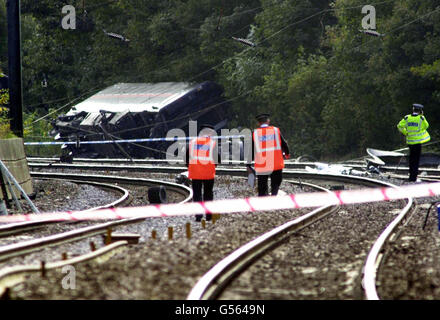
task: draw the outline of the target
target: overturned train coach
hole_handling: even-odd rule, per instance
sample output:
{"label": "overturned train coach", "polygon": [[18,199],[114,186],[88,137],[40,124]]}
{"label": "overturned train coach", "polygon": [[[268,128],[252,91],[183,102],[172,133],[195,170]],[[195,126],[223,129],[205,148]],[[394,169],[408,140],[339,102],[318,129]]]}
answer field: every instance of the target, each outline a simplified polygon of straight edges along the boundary
{"label": "overturned train coach", "polygon": [[166,82],[153,84],[145,83],[122,83],[116,84],[101,91],[73,107],[67,114],[59,116],[52,124],[54,128],[50,133],[58,141],[76,141],[76,144],[62,145],[62,157],[115,158],[144,158],[148,157],[165,158],[166,151],[171,142],[158,141],[158,142],[96,144],[81,144],[82,141],[93,141],[166,137],[168,131],[177,128],[182,129],[188,137],[188,127],[189,121],[197,121],[197,125],[210,124],[218,131],[226,126],[228,122],[227,115],[228,104],[222,97],[223,89],[214,82],[207,81],[199,84],[193,84],[178,82]]}

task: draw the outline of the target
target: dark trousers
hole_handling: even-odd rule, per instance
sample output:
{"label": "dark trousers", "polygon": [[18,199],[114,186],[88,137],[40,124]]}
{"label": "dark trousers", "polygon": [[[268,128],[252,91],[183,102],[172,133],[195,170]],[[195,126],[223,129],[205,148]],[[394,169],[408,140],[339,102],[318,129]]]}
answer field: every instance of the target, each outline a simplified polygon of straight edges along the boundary
{"label": "dark trousers", "polygon": [[[196,202],[205,201],[209,201],[213,200],[213,193],[214,179],[210,180],[199,180],[193,179],[192,181],[193,197],[193,201]],[[196,221],[200,221],[203,215],[196,215]],[[211,220],[211,214],[207,214],[206,216],[206,220]],[[203,188],[203,193],[202,191]]]}
{"label": "dark trousers", "polygon": [[415,144],[413,145],[409,145],[408,144],[410,153],[409,154],[409,181],[416,181],[417,179],[419,164],[419,162],[421,154],[421,149],[422,145],[420,144]]}
{"label": "dark trousers", "polygon": [[282,170],[275,170],[277,171],[273,171],[270,175],[257,175],[258,183],[258,196],[264,196],[268,195],[268,179],[270,176],[271,182],[271,195],[277,195],[280,186],[282,181]]}

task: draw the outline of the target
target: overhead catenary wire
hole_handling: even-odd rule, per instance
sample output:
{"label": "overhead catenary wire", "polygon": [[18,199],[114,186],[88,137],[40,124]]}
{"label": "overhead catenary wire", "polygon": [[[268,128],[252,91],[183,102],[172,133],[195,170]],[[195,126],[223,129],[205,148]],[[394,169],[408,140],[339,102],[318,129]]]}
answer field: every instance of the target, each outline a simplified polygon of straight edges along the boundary
{"label": "overhead catenary wire", "polygon": [[[68,106],[72,103],[78,100],[88,93],[94,92],[98,89],[103,87],[100,84],[99,86],[95,86],[92,90],[88,90],[87,92],[82,93],[78,96],[75,98],[71,100],[66,104],[46,115],[37,119],[31,123],[32,124],[28,126],[24,129],[28,129],[31,128],[31,125],[36,123],[42,120],[44,120],[50,115],[59,111]],[[93,9],[100,7],[101,7],[118,2],[120,0],[112,0],[103,3],[97,4],[91,6],[85,7],[84,8],[88,10]],[[33,107],[44,104],[48,104],[53,103],[56,101],[61,101],[69,98],[64,98],[60,99],[54,100],[47,102],[35,104],[26,107]],[[168,64],[166,64],[161,67],[151,72],[159,72],[167,68]],[[141,75],[137,77],[134,79],[138,79],[143,77],[145,75]]]}
{"label": "overhead catenary wire", "polygon": [[[283,31],[287,28],[297,24],[301,23],[310,19],[318,15],[328,11],[355,9],[363,7],[359,5],[358,6],[346,8],[336,9],[325,9],[315,13],[305,18],[288,25],[280,30],[267,37],[262,41],[269,39]],[[191,82],[205,74],[224,64],[226,62],[252,49],[253,48],[248,48],[230,57],[227,58],[218,64],[190,78],[187,82]],[[174,121],[179,120],[184,118],[174,119],[153,124],[122,130],[113,132],[113,134],[125,133],[131,131],[148,128],[153,126],[157,124],[165,124]],[[233,99],[241,97],[250,93],[252,91],[250,90],[242,94],[227,101],[228,102],[232,101]],[[376,5],[390,2],[395,0],[387,0],[389,1],[383,1],[372,5]],[[203,109],[202,111],[192,113],[188,116],[192,116],[204,111]],[[217,104],[211,107],[219,106]]]}
{"label": "overhead catenary wire", "polygon": [[[45,116],[39,118],[32,122],[31,125],[28,126],[24,129],[29,129],[32,125],[42,120],[48,121],[45,119],[50,115],[63,109],[70,105],[74,102],[80,99],[86,95],[96,91],[97,90],[103,86],[99,85],[97,86],[96,86],[92,89],[82,93],[64,105],[58,108],[50,113],[45,115]],[[167,64],[160,67],[156,70],[153,72],[159,72],[167,68]],[[145,75],[138,75],[140,76],[133,78],[136,79],[136,80],[143,77]],[[161,92],[160,90],[159,93],[164,93],[165,91],[163,88]],[[153,98],[151,97],[152,98],[147,98],[146,101],[147,101]],[[27,106],[30,107],[32,106]]]}
{"label": "overhead catenary wire", "polygon": [[[47,122],[46,118],[55,113],[63,109],[68,106],[82,97],[86,94],[96,90],[91,90],[87,92],[83,94],[82,94],[74,99],[69,101],[68,103],[45,115],[35,120],[28,126],[24,129],[28,129],[30,128],[36,123],[42,120],[46,120]],[[92,6],[88,6],[87,8],[84,7],[84,1],[83,4],[83,11],[85,12],[86,9],[90,11],[90,10],[110,4],[118,2],[118,0],[111,0],[113,1],[108,1],[104,3],[102,3],[96,4]],[[149,149],[156,151],[161,151],[155,149],[149,148],[141,145],[137,145],[137,146]],[[57,100],[57,101],[64,100],[65,98]],[[52,102],[47,102],[50,103],[55,101],[50,101]],[[95,87],[96,89],[99,87]],[[36,104],[39,105],[41,104]],[[97,133],[92,133],[95,134]]]}
{"label": "overhead catenary wire", "polygon": [[[264,39],[263,41],[271,38],[282,32],[288,28],[297,24],[307,21],[320,14],[333,11],[354,9],[362,7],[362,5],[352,7],[342,8],[325,9],[315,13],[298,21],[296,21],[280,29]],[[253,48],[248,48],[232,56],[227,58],[220,63],[192,77],[189,81],[192,81],[196,79],[210,71],[220,66],[226,62],[252,49]],[[128,132],[132,130],[136,130],[146,128],[153,125],[148,125],[139,127],[135,128],[132,128],[112,133],[116,134],[124,132]],[[423,17],[420,17],[412,21],[391,31],[392,32],[407,26],[421,19]],[[251,91],[250,89],[249,91],[241,94],[231,99],[227,100],[228,102],[233,100],[233,99],[241,97],[250,93]],[[371,4],[374,5],[378,5],[391,2],[394,2],[394,0],[390,0]],[[359,48],[371,42],[372,41],[367,42],[355,47],[347,50],[351,50]],[[160,122],[162,124],[173,121],[174,121],[179,119],[172,119],[172,120]],[[190,115],[194,115],[205,110],[202,110]],[[97,134],[94,132],[90,134]],[[78,127],[74,129],[79,129]],[[429,14],[423,15],[425,16]]]}
{"label": "overhead catenary wire", "polygon": [[[293,26],[309,20],[316,16],[327,12],[343,10],[359,9],[364,6],[362,5],[353,6],[353,7],[341,8],[327,9],[321,10],[317,12],[298,21],[296,21],[284,27],[265,38],[259,42],[263,42],[277,35],[282,32],[286,29]],[[193,80],[213,70],[222,65],[228,61],[253,49],[252,46],[251,48],[247,48],[231,57],[226,58],[226,59],[212,67],[194,76],[189,80]],[[372,6],[388,3],[396,1],[394,0],[389,0],[371,4],[374,5]]]}
{"label": "overhead catenary wire", "polygon": [[[42,120],[43,120],[49,116],[69,106],[76,101],[80,99],[86,95],[92,92],[95,92],[98,87],[95,87],[95,88],[84,93],[71,100],[67,103],[60,107],[37,119],[33,121],[30,125],[26,126],[25,129],[28,129],[32,127],[32,125]],[[44,104],[49,104],[50,102],[46,103]],[[30,107],[32,106],[27,106]]]}
{"label": "overhead catenary wire", "polygon": [[[440,11],[440,5],[438,8],[416,18],[407,23],[385,32],[383,36],[384,37],[388,36],[393,33],[410,25],[430,15]],[[350,50],[356,50],[360,48],[365,45],[378,40],[382,38],[382,37],[374,37],[364,43],[353,48]]]}
{"label": "overhead catenary wire", "polygon": [[[287,28],[297,24],[301,23],[310,19],[319,14],[331,11],[345,10],[354,9],[362,7],[362,5],[357,6],[345,8],[325,9],[311,15],[301,20],[288,25],[263,40],[263,41],[269,39],[274,36],[283,31]],[[216,68],[221,65],[226,61],[231,58],[227,58],[227,59],[218,64],[191,78],[190,77],[189,83],[204,74]],[[260,6],[258,7],[249,9],[242,12],[232,14],[231,16],[239,15],[254,11],[265,7]],[[87,7],[87,9],[99,7],[117,2],[118,1],[112,0],[114,1],[110,1],[100,4],[95,4],[97,5]],[[389,0],[371,4],[374,5],[378,5],[394,1],[395,0]],[[235,55],[238,55],[245,52],[241,52]],[[268,7],[276,6],[274,5]]]}
{"label": "overhead catenary wire", "polygon": [[[261,42],[268,40],[282,32],[288,28],[298,24],[302,23],[311,19],[319,15],[327,12],[358,9],[364,6],[362,5],[355,6],[343,8],[338,8],[326,9],[316,12],[311,15],[304,18],[298,21],[296,21],[284,27],[265,38]],[[207,73],[217,68],[222,65],[228,61],[241,55],[253,49],[253,47],[249,47],[235,54],[231,57],[226,58],[221,62],[210,68],[192,77],[189,81],[193,81],[198,78]],[[114,134],[123,133],[152,126],[153,125],[148,125],[135,128],[133,128],[122,130],[116,132]],[[374,5],[380,5],[396,1],[394,0],[389,0],[383,1],[376,3],[371,4]],[[346,50],[350,51],[356,49],[368,44],[370,42],[367,42]],[[250,90],[234,98],[242,97],[252,92]],[[163,124],[175,121],[175,119],[171,120],[159,122]],[[405,26],[410,24],[418,20],[417,19],[405,25]],[[393,32],[396,30],[392,30],[387,33]],[[195,113],[190,115],[198,114],[198,112]],[[331,59],[332,57],[328,58]],[[231,101],[232,99],[228,100]]]}

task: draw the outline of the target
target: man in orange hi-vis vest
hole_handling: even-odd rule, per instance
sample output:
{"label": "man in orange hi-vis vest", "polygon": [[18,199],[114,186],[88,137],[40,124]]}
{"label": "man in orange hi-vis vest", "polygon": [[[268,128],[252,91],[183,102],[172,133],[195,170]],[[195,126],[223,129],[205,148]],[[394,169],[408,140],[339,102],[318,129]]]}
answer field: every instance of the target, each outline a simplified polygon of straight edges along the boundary
{"label": "man in orange hi-vis vest", "polygon": [[[254,165],[258,181],[258,196],[264,196],[268,195],[268,178],[271,177],[271,195],[277,195],[280,186],[282,181],[282,171],[284,167],[284,159],[289,159],[290,157],[289,147],[282,135],[279,128],[270,125],[270,114],[261,114],[256,117],[260,127],[254,130],[253,135]],[[250,165],[248,165],[248,170],[251,170]]]}
{"label": "man in orange hi-vis vest", "polygon": [[[197,202],[204,201],[209,201],[213,200],[213,190],[215,174],[216,164],[218,161],[218,147],[216,141],[210,137],[215,135],[214,127],[210,125],[202,125],[199,136],[190,140],[187,149],[186,156],[188,168],[188,178],[192,180],[193,197],[193,201]],[[203,215],[196,215],[196,221],[201,221]],[[205,219],[209,221],[212,217],[211,214],[207,214]]]}

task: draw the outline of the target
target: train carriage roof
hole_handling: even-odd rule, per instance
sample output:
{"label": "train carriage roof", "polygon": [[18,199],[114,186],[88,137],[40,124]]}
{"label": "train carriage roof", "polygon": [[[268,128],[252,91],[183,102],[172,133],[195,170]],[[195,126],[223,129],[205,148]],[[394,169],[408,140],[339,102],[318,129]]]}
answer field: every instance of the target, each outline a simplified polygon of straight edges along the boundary
{"label": "train carriage roof", "polygon": [[112,112],[124,112],[122,111],[139,112],[145,111],[154,112],[158,112],[162,108],[183,96],[200,85],[198,84],[191,84],[183,82],[164,82],[160,83],[118,83],[103,90],[76,105],[69,111],[68,115],[75,114],[82,111],[93,113],[97,113],[101,110]]}

